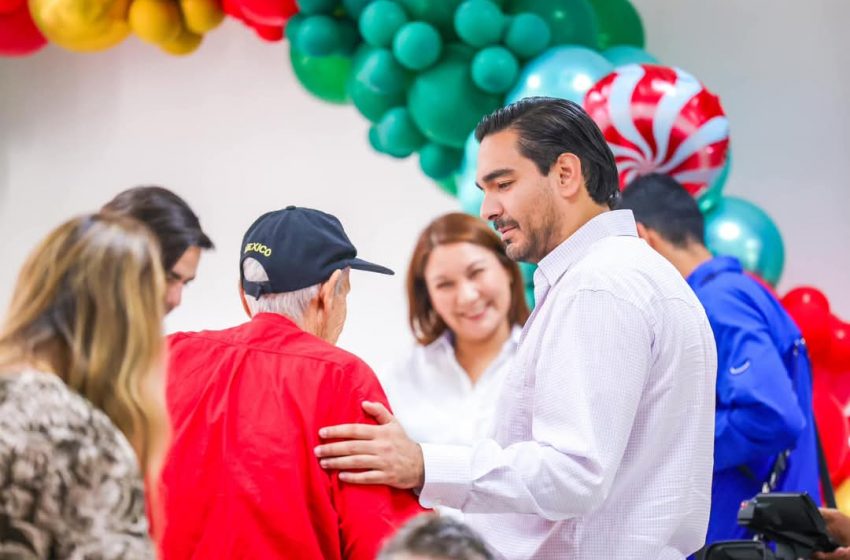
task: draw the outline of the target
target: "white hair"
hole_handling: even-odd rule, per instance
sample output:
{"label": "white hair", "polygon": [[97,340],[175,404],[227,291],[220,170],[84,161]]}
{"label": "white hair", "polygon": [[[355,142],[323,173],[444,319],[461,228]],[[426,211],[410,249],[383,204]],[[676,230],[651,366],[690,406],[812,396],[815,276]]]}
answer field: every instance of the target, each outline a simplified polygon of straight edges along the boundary
{"label": "white hair", "polygon": [[[311,301],[318,295],[321,284],[316,284],[299,290],[274,294],[263,294],[258,299],[245,293],[245,298],[249,309],[252,316],[261,313],[272,313],[287,316],[297,323],[300,324]],[[244,278],[251,282],[267,282],[269,279],[266,271],[260,262],[250,257],[245,259],[242,266]]]}

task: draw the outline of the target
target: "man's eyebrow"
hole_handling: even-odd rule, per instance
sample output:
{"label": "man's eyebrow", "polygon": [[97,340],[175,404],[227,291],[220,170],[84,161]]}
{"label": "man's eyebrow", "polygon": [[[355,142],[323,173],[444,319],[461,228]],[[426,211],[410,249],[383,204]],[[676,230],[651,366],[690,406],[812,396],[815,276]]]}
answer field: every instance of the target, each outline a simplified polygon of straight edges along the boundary
{"label": "man's eyebrow", "polygon": [[[482,179],[484,183],[488,183],[503,176],[510,174],[514,172],[514,170],[510,168],[500,168],[502,169],[497,169],[491,172],[486,175]],[[482,189],[481,185],[476,181],[476,186],[480,189]]]}

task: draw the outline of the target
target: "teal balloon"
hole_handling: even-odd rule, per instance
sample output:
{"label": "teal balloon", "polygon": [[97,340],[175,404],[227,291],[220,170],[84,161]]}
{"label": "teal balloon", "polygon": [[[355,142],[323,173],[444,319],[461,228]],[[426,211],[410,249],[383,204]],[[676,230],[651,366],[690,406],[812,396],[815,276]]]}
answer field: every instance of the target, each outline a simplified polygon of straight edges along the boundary
{"label": "teal balloon", "polygon": [[658,60],[653,56],[641,48],[630,45],[617,45],[607,49],[602,52],[603,56],[616,67],[632,64],[658,64]]}
{"label": "teal balloon", "polygon": [[306,15],[325,14],[330,14],[338,7],[338,0],[296,0],[296,4],[299,9],[299,12]]}
{"label": "teal balloon", "polygon": [[352,61],[350,57],[335,55],[324,57],[312,57],[299,52],[290,47],[290,59],[295,76],[304,88],[313,95],[325,101],[338,104],[344,104],[350,102],[346,86],[352,71]]}
{"label": "teal balloon", "polygon": [[382,152],[397,158],[404,158],[412,154],[425,144],[425,139],[411,118],[406,107],[396,107],[387,111],[376,126],[377,136],[377,143],[381,148]]}
{"label": "teal balloon", "polygon": [[394,36],[397,32],[408,20],[407,16],[402,8],[395,2],[391,0],[376,0],[364,8],[359,18],[359,26],[360,32],[365,42],[374,47],[390,47]]}
{"label": "teal balloon", "polygon": [[368,119],[373,122],[379,121],[388,110],[394,107],[406,105],[406,93],[409,86],[411,77],[408,71],[397,62],[390,51],[383,49],[373,49],[365,46],[355,55],[350,79],[347,88],[351,100],[357,109]]}
{"label": "teal balloon", "polygon": [[550,44],[552,36],[549,26],[543,18],[536,14],[530,13],[521,13],[511,18],[503,39],[505,46],[521,59],[531,58],[543,52]]}
{"label": "teal balloon", "polygon": [[727,148],[727,159],[721,171],[704,193],[699,196],[698,200],[699,208],[704,214],[712,209],[719,201],[723,199],[723,190],[728,179],[732,163],[732,157],[731,150]]}
{"label": "teal balloon", "polygon": [[419,152],[419,156],[420,166],[425,175],[436,180],[445,180],[453,177],[455,173],[460,167],[463,157],[463,152],[464,151],[434,143],[428,143],[423,146]]}
{"label": "teal balloon", "polygon": [[427,23],[418,21],[405,24],[396,34],[393,41],[393,53],[400,64],[409,69],[417,71],[425,69],[432,65],[439,59],[442,48],[442,40],[436,28]]}
{"label": "teal balloon", "polygon": [[288,39],[291,45],[296,45],[298,41],[298,35],[300,31],[301,25],[307,18],[307,16],[300,14],[295,14],[285,22],[285,37]]}
{"label": "teal balloon", "polygon": [[380,137],[379,132],[377,126],[373,124],[369,129],[368,134],[368,140],[371,147],[376,151],[383,153],[384,151],[383,147],[380,141]]}
{"label": "teal balloon", "polygon": [[644,30],[639,14],[632,4],[627,0],[589,0],[595,14],[598,27],[598,48],[604,50],[615,45],[629,44],[638,47],[644,47]]}
{"label": "teal balloon", "polygon": [[614,70],[614,66],[600,54],[587,48],[578,46],[556,46],[526,64],[514,89],[507,94],[507,102],[511,103],[523,98],[537,96],[544,96],[567,99],[581,105],[587,92],[596,82]]}
{"label": "teal balloon", "polygon": [[506,48],[499,46],[492,46],[481,50],[474,57],[472,63],[472,78],[476,85],[483,90],[492,93],[503,93],[512,87],[518,75],[519,69],[519,64],[515,56]]}
{"label": "teal balloon", "polygon": [[744,268],[773,285],[777,284],[781,276],[784,264],[784,244],[778,228],[767,214],[755,204],[736,197],[724,197],[705,216],[706,245],[713,254],[733,256],[740,260]]}
{"label": "teal balloon", "polygon": [[577,44],[594,48],[598,48],[598,27],[595,13],[588,0],[513,0],[508,2],[507,9],[508,13],[515,14],[526,12],[534,13],[540,16],[547,22],[552,34],[552,45],[571,44]]}
{"label": "teal balloon", "polygon": [[489,0],[467,0],[457,8],[454,19],[455,29],[459,37],[469,45],[479,48],[499,42],[507,20],[499,7]]}
{"label": "teal balloon", "polygon": [[538,265],[525,262],[519,262],[518,264],[524,280],[526,300],[530,308],[534,308],[535,303],[533,277]]}
{"label": "teal balloon", "polygon": [[463,158],[461,164],[460,169],[456,176],[458,189],[458,197],[461,208],[465,213],[478,216],[480,212],[481,205],[483,201],[483,192],[476,185],[477,158],[479,149],[479,144],[474,135],[474,130],[468,137],[464,149]]}
{"label": "teal balloon", "polygon": [[349,17],[357,22],[363,11],[373,0],[342,0],[342,4],[348,17]]}
{"label": "teal balloon", "polygon": [[464,0],[396,0],[410,16],[412,20],[424,21],[436,27],[445,38],[454,38],[454,15],[457,8]]}
{"label": "teal balloon", "polygon": [[313,15],[306,18],[298,24],[294,45],[298,51],[310,56],[326,56],[336,53],[342,45],[341,31],[337,22],[334,18],[324,15]]}
{"label": "teal balloon", "polygon": [[453,197],[457,197],[457,185],[454,176],[451,175],[443,179],[435,180],[435,182],[443,192]]}
{"label": "teal balloon", "polygon": [[416,77],[408,93],[408,106],[415,122],[430,141],[459,149],[463,147],[469,132],[474,129],[481,117],[493,111],[501,106],[501,96],[485,92],[476,86],[471,77],[470,64],[473,53],[467,48],[450,44],[439,62]]}

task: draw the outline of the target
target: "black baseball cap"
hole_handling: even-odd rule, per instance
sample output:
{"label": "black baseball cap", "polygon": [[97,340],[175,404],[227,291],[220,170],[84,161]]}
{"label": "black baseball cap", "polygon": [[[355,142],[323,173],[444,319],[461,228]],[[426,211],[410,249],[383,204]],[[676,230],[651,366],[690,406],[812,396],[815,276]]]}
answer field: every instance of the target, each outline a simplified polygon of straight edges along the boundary
{"label": "black baseball cap", "polygon": [[[340,221],[334,216],[314,209],[289,206],[283,209],[264,214],[249,227],[243,239],[240,258],[240,277],[245,293],[256,298],[264,294],[274,294],[294,291],[324,282],[338,269],[351,268],[391,275],[395,274],[391,269],[357,258],[357,251],[346,234]],[[242,270],[242,263],[249,257],[258,261],[266,271],[269,280],[265,282],[252,282],[245,279]]]}

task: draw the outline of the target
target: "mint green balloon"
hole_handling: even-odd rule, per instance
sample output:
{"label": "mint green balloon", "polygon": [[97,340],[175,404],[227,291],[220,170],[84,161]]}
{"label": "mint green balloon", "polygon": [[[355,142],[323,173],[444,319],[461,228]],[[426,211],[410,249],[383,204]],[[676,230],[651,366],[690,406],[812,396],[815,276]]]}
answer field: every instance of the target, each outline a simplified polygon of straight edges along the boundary
{"label": "mint green balloon", "polygon": [[483,90],[492,93],[504,93],[512,87],[518,76],[519,70],[519,63],[513,54],[505,48],[500,46],[492,46],[479,51],[475,56],[472,62],[472,77],[476,85]]}
{"label": "mint green balloon", "polygon": [[376,127],[378,138],[378,143],[381,147],[383,152],[397,158],[404,158],[412,154],[425,144],[425,139],[411,118],[406,107],[395,107],[386,112]]}
{"label": "mint green balloon", "polygon": [[344,104],[350,102],[346,87],[352,70],[352,61],[350,57],[335,55],[324,57],[312,57],[299,52],[293,48],[290,48],[290,59],[295,76],[304,88],[313,95],[325,101],[338,104]]}
{"label": "mint green balloon", "polygon": [[410,73],[402,67],[388,50],[363,47],[355,55],[350,79],[347,86],[348,93],[355,107],[368,119],[373,122],[378,122],[388,110],[394,107],[405,105],[407,91],[411,78]]}
{"label": "mint green balloon", "polygon": [[598,27],[598,39],[599,49],[603,50],[615,45],[632,45],[638,47],[644,47],[644,30],[639,14],[628,0],[589,0],[596,16]]}
{"label": "mint green balloon", "polygon": [[411,70],[422,70],[432,65],[439,59],[442,48],[442,40],[436,28],[425,22],[418,21],[405,24],[396,34],[393,41],[393,53],[400,64]]}
{"label": "mint green balloon", "polygon": [[511,14],[516,14],[526,12],[534,13],[542,17],[547,23],[552,34],[551,45],[576,44],[587,46],[594,49],[598,48],[598,26],[595,13],[588,0],[510,0],[506,11]]}
{"label": "mint green balloon", "polygon": [[506,19],[499,6],[488,0],[467,0],[456,10],[454,19],[455,29],[459,37],[468,44],[479,48],[499,42],[506,24]]}
{"label": "mint green balloon", "polygon": [[703,214],[709,212],[719,202],[723,199],[723,190],[728,179],[732,164],[732,156],[731,151],[727,148],[727,159],[721,171],[704,193],[699,196],[698,201],[699,207]]}
{"label": "mint green balloon", "polygon": [[767,214],[760,208],[751,202],[735,197],[723,197],[705,216],[705,233],[706,245],[713,254],[733,256],[739,259],[745,269],[757,275],[772,285],[776,284],[780,279],[784,265],[784,244],[778,228]]}
{"label": "mint green balloon", "polygon": [[376,0],[364,8],[359,18],[359,30],[365,42],[374,47],[390,47],[394,36],[397,32],[408,20],[407,16],[402,8],[395,2],[391,0]]}
{"label": "mint green balloon", "polygon": [[412,20],[424,21],[436,27],[442,34],[446,38],[454,38],[454,15],[457,8],[464,0],[397,0]]}
{"label": "mint green balloon", "polygon": [[436,180],[443,180],[454,175],[460,166],[463,156],[463,151],[436,143],[427,143],[419,150],[420,166],[425,175]]}
{"label": "mint green balloon", "polygon": [[469,48],[455,44],[447,45],[443,58],[435,65],[417,76],[414,80],[408,94],[408,105],[413,119],[421,130],[430,141],[459,149],[463,147],[468,135],[474,128],[482,116],[493,111],[501,106],[502,96],[485,92],[476,86],[472,80],[470,66],[473,53]]}
{"label": "mint green balloon", "polygon": [[658,60],[652,55],[641,48],[631,45],[616,45],[606,49],[601,54],[616,67],[632,64],[658,64]]}
{"label": "mint green balloon", "polygon": [[550,44],[552,36],[549,26],[543,18],[536,14],[530,13],[521,13],[511,18],[504,36],[504,45],[521,59],[531,58],[543,52]]}
{"label": "mint green balloon", "polygon": [[341,46],[341,31],[335,19],[325,15],[314,15],[307,17],[298,24],[294,46],[300,52],[310,56],[327,56],[339,51]]}

